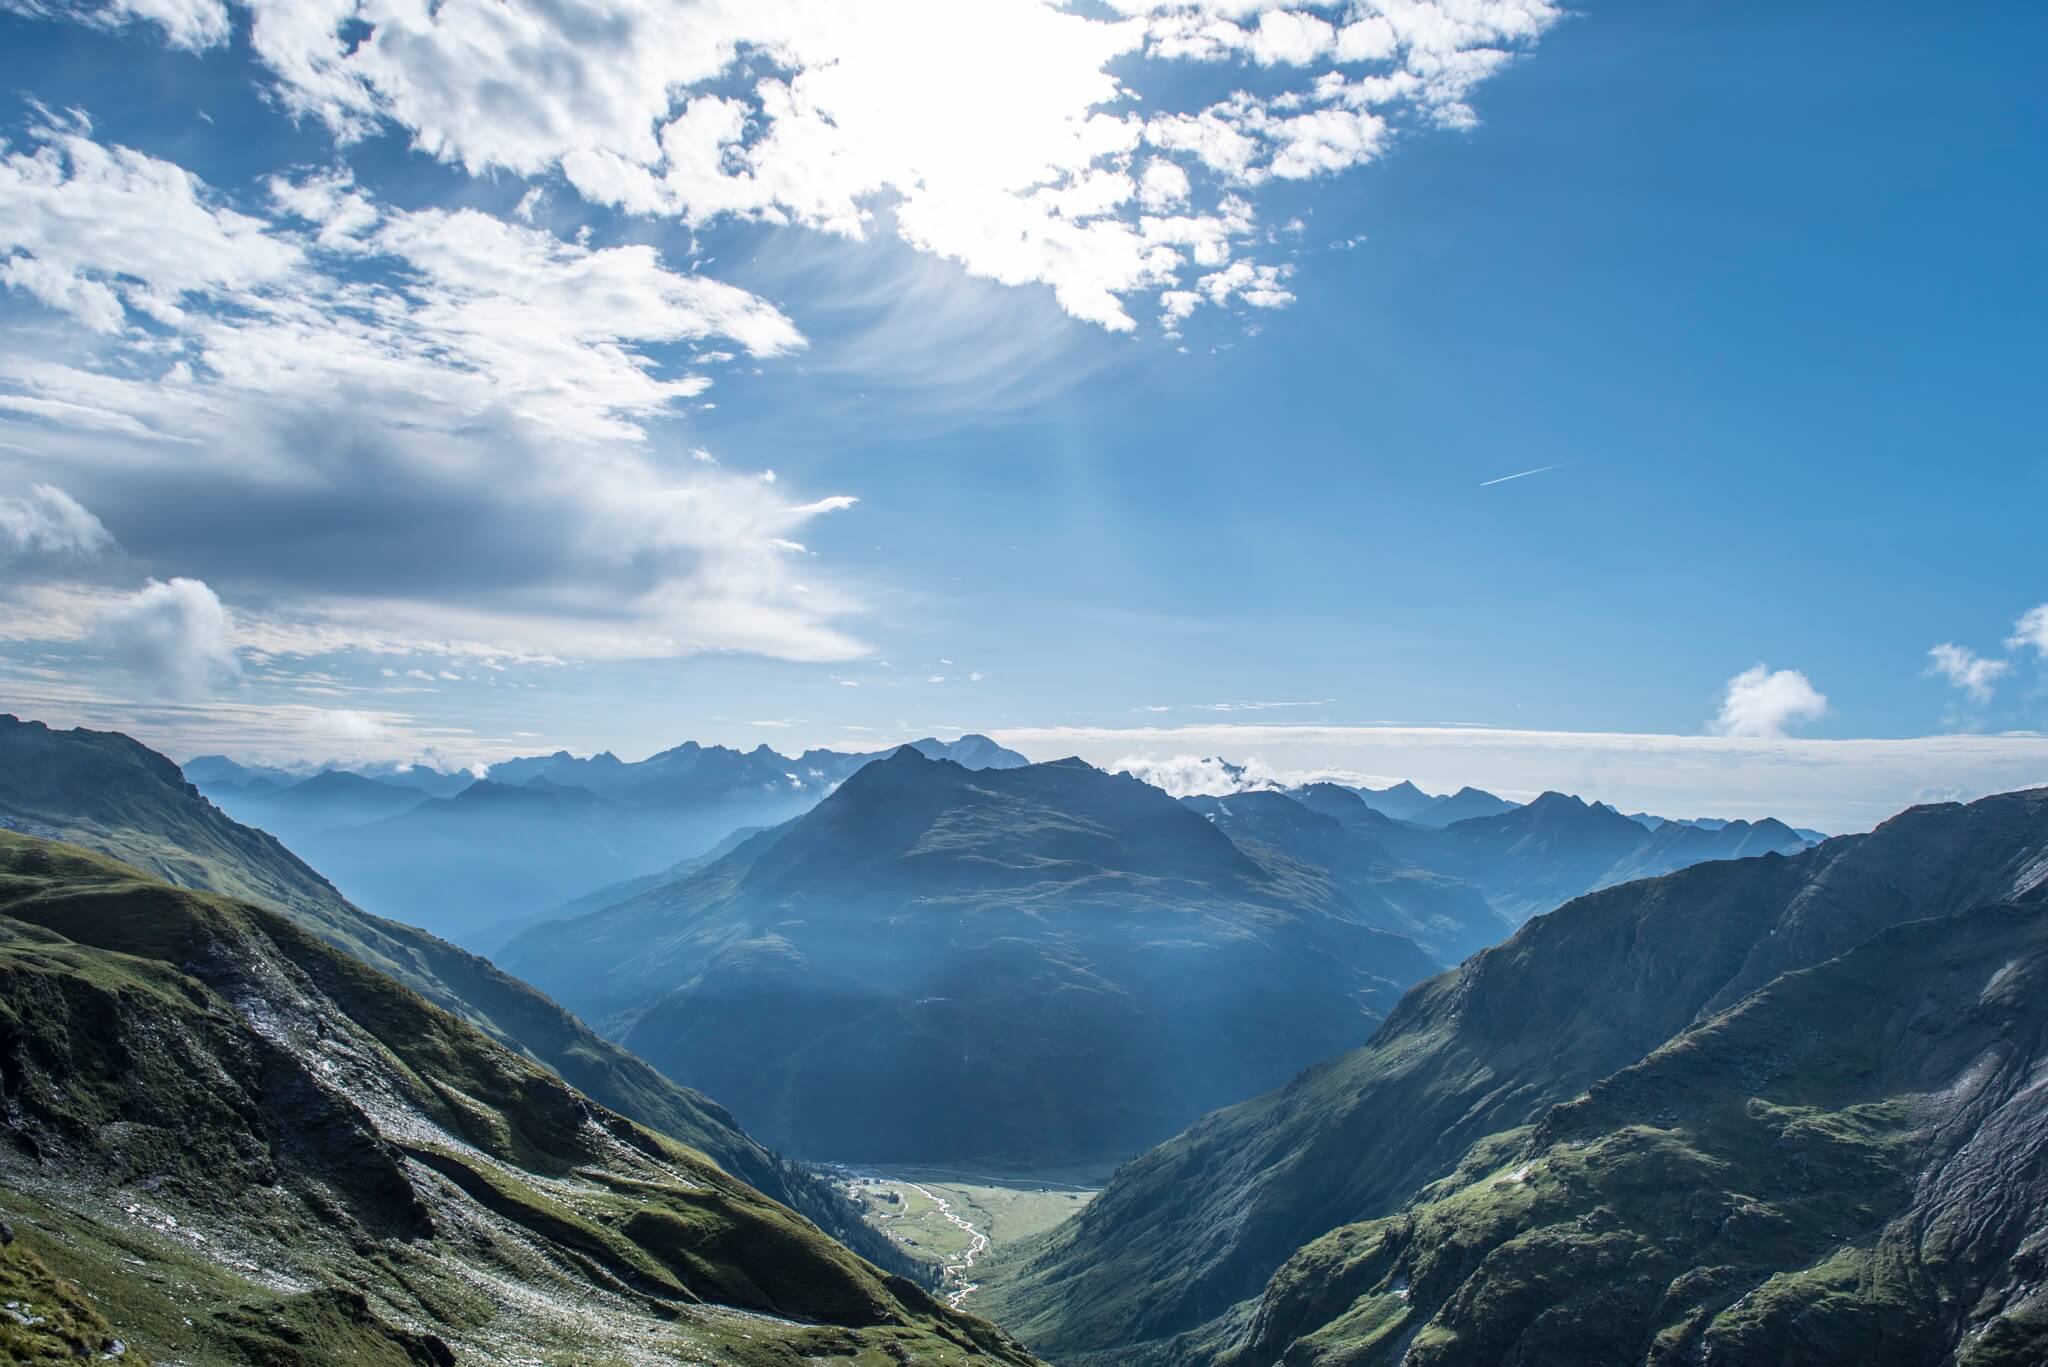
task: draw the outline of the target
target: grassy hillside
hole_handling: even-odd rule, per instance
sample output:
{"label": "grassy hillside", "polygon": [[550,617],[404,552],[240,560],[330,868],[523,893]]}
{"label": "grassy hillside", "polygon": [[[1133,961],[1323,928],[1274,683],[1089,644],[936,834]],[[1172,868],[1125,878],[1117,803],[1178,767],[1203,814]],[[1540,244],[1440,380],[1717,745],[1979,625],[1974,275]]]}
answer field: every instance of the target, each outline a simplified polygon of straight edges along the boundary
{"label": "grassy hillside", "polygon": [[74,1281],[112,1333],[158,1359],[276,1364],[484,1361],[576,1364],[668,1360],[779,1364],[828,1355],[856,1362],[1028,1362],[986,1324],[946,1311],[916,1286],[880,1272],[698,1153],[590,1101],[551,1073],[283,917],[248,902],[180,888],[76,847],[0,833],[0,1051],[10,1142],[0,1150],[0,1209],[20,1238],[8,1266],[32,1253],[55,1286]]}
{"label": "grassy hillside", "polygon": [[1955,1363],[2007,1367],[2048,1361],[2048,1118],[2037,1083],[2048,1060],[2048,912],[2037,905],[1991,907],[1897,927],[1814,969],[1790,973],[1547,1115],[1536,1128],[1480,1146],[1461,1170],[1396,1215],[1335,1230],[1307,1246],[1276,1273],[1240,1333],[1208,1346],[1226,1367],[1347,1364],[1677,1364]]}
{"label": "grassy hillside", "polygon": [[426,932],[363,913],[273,837],[230,820],[186,782],[175,764],[124,735],[83,730],[58,731],[0,714],[0,827],[74,843],[140,867],[175,885],[246,899],[275,908],[337,948],[382,971],[503,1043],[544,1063],[593,1099],[709,1155],[730,1173],[805,1213],[870,1257],[903,1272],[910,1266],[825,1184],[782,1160],[744,1133],[723,1108],[595,1033],[545,996],[484,960]]}

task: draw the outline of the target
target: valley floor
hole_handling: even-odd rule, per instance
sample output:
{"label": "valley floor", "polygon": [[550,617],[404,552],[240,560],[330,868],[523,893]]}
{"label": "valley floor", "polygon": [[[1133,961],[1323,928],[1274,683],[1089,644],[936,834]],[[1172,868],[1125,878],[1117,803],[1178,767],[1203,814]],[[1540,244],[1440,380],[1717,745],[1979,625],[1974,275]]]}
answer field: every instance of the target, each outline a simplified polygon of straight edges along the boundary
{"label": "valley floor", "polygon": [[939,1269],[942,1297],[955,1308],[973,1308],[965,1303],[977,1287],[972,1271],[990,1252],[1058,1225],[1082,1209],[1096,1195],[1106,1174],[1079,1169],[1000,1175],[941,1167],[908,1166],[886,1168],[821,1165],[820,1171],[854,1201],[869,1222],[914,1257]]}

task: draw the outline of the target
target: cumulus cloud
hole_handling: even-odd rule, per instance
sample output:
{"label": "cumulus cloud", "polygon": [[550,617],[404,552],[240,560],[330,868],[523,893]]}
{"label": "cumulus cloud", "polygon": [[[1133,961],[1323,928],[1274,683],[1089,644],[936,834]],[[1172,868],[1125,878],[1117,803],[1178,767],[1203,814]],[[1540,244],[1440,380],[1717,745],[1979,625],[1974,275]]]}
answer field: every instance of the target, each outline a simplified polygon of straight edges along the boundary
{"label": "cumulus cloud", "polygon": [[160,696],[184,700],[203,698],[239,673],[239,662],[231,645],[228,615],[219,598],[204,582],[176,577],[166,582],[152,580],[141,590],[108,607],[97,623],[97,643],[142,683]]}
{"label": "cumulus cloud", "polygon": [[1734,738],[1772,738],[1784,736],[1788,729],[1826,714],[1827,698],[1816,690],[1804,674],[1795,670],[1772,670],[1760,663],[1730,679],[1720,712],[1709,727],[1715,735]]}
{"label": "cumulus cloud", "polygon": [[[561,174],[587,201],[698,224],[730,215],[861,239],[886,222],[904,241],[992,280],[1048,285],[1069,314],[1114,330],[1133,328],[1129,299],[1183,287],[1192,253],[1148,234],[1143,218],[1177,205],[1243,250],[1221,201],[1243,187],[1340,171],[1384,155],[1395,119],[1459,127],[1472,124],[1471,89],[1561,17],[1550,0],[1404,0],[1335,16],[1311,1],[1118,0],[1101,14],[1040,0],[587,0],[570,7],[539,0],[454,0],[429,7],[364,0],[239,0],[249,15],[249,43],[287,107],[351,140],[395,124],[426,153],[476,173]],[[1285,89],[1191,108],[1162,69],[1186,62],[1263,66]],[[174,42],[219,41],[219,0],[118,0],[122,11],[152,9]],[[1183,190],[1166,165],[1210,172],[1205,184]]]}
{"label": "cumulus cloud", "polygon": [[99,519],[60,488],[40,483],[33,485],[25,496],[17,498],[0,497],[0,562],[13,557],[45,556],[78,557],[96,555],[113,547],[113,539]]}
{"label": "cumulus cloud", "polygon": [[2048,604],[2043,604],[2026,612],[2015,624],[2014,633],[2007,643],[2011,649],[2033,648],[2044,660],[2048,660]]}
{"label": "cumulus cloud", "polygon": [[1983,657],[1968,649],[1951,643],[1943,643],[1929,650],[1930,671],[1939,675],[1979,704],[1990,700],[1999,679],[2010,670],[2010,661]]}

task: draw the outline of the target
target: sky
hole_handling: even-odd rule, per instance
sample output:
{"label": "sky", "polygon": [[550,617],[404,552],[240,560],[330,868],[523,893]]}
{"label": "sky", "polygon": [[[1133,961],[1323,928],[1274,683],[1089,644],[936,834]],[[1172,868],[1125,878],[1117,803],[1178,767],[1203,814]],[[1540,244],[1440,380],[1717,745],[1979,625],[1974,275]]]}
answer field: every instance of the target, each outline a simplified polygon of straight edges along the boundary
{"label": "sky", "polygon": [[1764,815],[1857,830],[1910,802],[2048,782],[2048,463],[2035,396],[2048,349],[2048,118],[2032,57],[2048,33],[2041,6],[1391,0],[702,0],[0,0],[0,711],[128,731],[178,757],[217,750],[268,763],[404,759],[447,767],[555,748],[639,756],[686,739],[795,750],[983,730],[1041,759],[1072,753],[1202,785],[1210,755],[1270,769],[1529,795],[1553,787],[1673,814]]}

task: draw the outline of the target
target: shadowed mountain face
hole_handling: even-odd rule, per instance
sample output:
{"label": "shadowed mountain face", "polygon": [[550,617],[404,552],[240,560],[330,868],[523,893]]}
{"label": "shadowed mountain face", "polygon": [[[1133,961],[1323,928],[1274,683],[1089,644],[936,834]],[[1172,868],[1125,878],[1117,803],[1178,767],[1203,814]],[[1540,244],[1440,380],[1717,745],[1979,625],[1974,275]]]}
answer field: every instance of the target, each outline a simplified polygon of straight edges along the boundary
{"label": "shadowed mountain face", "polygon": [[905,750],[860,771],[807,816],[754,838],[701,872],[600,912],[530,930],[500,956],[675,1076],[719,1093],[746,1125],[793,1152],[846,1160],[999,1158],[1035,1162],[1116,1155],[1168,1134],[1210,1104],[1253,1091],[1362,1038],[1404,985],[1432,971],[1430,959],[1410,940],[1379,928],[1331,882],[1263,867],[1207,820],[1150,786],[1073,761],[978,773]]}
{"label": "shadowed mountain face", "polygon": [[[1713,829],[1669,823],[1652,830],[1608,807],[1550,791],[1525,806],[1432,829],[1351,814],[1348,820],[1368,832],[1398,860],[1477,886],[1494,909],[1518,924],[1584,893],[1708,861],[1799,851],[1810,842],[1777,820],[1724,823]],[[1341,798],[1325,793],[1318,800],[1342,820]]]}
{"label": "shadowed mountain face", "polygon": [[77,1282],[112,1335],[163,1360],[319,1367],[327,1364],[665,1360],[776,1364],[819,1359],[1028,1363],[990,1326],[946,1310],[910,1283],[882,1274],[699,1154],[594,1103],[546,1070],[284,918],[244,901],[181,889],[71,845],[0,832],[0,1059],[9,1143],[0,1147],[0,1211],[55,1274]]}
{"label": "shadowed mountain face", "polygon": [[277,909],[325,941],[384,973],[514,1049],[530,1054],[601,1103],[706,1153],[730,1172],[817,1220],[869,1256],[894,1264],[894,1255],[827,1186],[779,1158],[740,1130],[721,1106],[677,1084],[621,1047],[604,1040],[540,993],[483,960],[418,929],[366,915],[270,836],[231,821],[184,782],[176,764],[123,735],[80,730],[58,731],[0,714],[0,828],[72,843],[121,859],[179,886],[236,897]]}
{"label": "shadowed mountain face", "polygon": [[[1401,821],[1412,819],[1416,814],[1446,799],[1424,792],[1411,782],[1405,780],[1384,789],[1343,789],[1359,797],[1364,804],[1382,815]],[[1336,785],[1324,784],[1316,787],[1336,787]]]}
{"label": "shadowed mountain face", "polygon": [[[478,947],[501,943],[510,927],[622,879],[654,877],[681,861],[700,855],[736,828],[776,824],[802,813],[877,755],[813,751],[793,759],[762,746],[750,752],[688,743],[633,763],[606,753],[582,759],[565,753],[499,762],[486,777],[428,801],[398,774],[376,778],[330,772],[278,790],[260,773],[261,789],[220,787],[207,789],[233,815],[277,834],[363,905]],[[920,752],[982,768],[1014,767],[1027,761],[980,735],[918,741]],[[215,761],[204,770],[232,781],[231,764]]]}
{"label": "shadowed mountain face", "polygon": [[[1514,928],[1471,884],[1405,864],[1360,825],[1349,825],[1290,796],[1271,792],[1250,792],[1226,798],[1197,797],[1183,800],[1277,877],[1323,877],[1352,901],[1369,923],[1413,939],[1442,964],[1450,965],[1505,938]],[[1356,797],[1340,789],[1354,804]]]}
{"label": "shadowed mountain face", "polygon": [[2048,884],[2048,789],[1907,812],[1867,836],[1839,838],[1795,856],[1716,862],[1582,897],[1410,994],[1371,1042],[1270,1094],[1217,1113],[1127,1166],[1084,1213],[988,1269],[982,1307],[1063,1363],[1694,1362],[2040,1362],[2048,1343],[2041,1230],[2048,1227],[2043,1108],[2043,886]]}
{"label": "shadowed mountain face", "polygon": [[1455,793],[1435,800],[1405,818],[1416,824],[1438,829],[1466,820],[1501,815],[1516,810],[1518,805],[1478,788],[1466,787]]}

